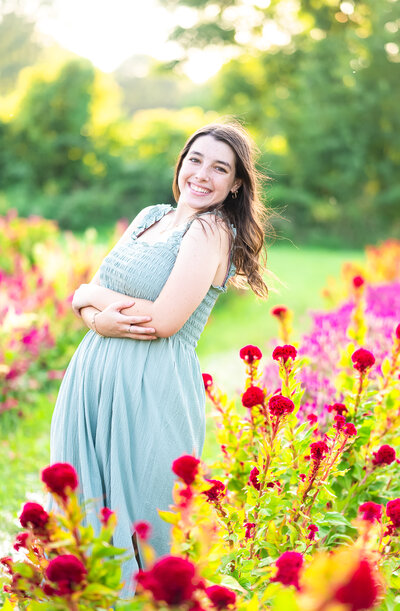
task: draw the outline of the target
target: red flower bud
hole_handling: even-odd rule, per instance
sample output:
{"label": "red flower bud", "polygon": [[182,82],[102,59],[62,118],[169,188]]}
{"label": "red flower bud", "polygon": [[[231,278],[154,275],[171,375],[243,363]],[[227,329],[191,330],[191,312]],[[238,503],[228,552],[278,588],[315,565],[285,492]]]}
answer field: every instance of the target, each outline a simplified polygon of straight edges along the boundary
{"label": "red flower bud", "polygon": [[395,334],[397,339],[400,339],[400,324],[396,327]]}
{"label": "red flower bud", "polygon": [[109,509],[110,508],[105,507],[100,510],[100,520],[103,525],[106,526],[110,517],[115,514],[114,513],[114,512]]}
{"label": "red flower bud", "polygon": [[395,449],[390,446],[385,444],[378,449],[378,451],[373,453],[374,457],[372,461],[374,465],[379,466],[377,465],[382,465],[386,464],[388,465],[395,461],[396,455]]}
{"label": "red flower bud", "polygon": [[50,561],[46,569],[46,576],[50,582],[57,583],[58,587],[57,594],[61,595],[73,592],[75,586],[80,585],[84,580],[87,573],[87,569],[77,557],[71,554],[66,554],[57,557]]}
{"label": "red flower bud", "polygon": [[354,425],[353,423],[347,423],[342,429],[344,433],[348,436],[356,436],[357,434],[357,430]]}
{"label": "red flower bud", "polygon": [[307,415],[307,419],[311,425],[315,424],[318,420],[318,416],[316,414],[312,413]]}
{"label": "red flower bud", "polygon": [[219,610],[227,609],[228,605],[233,605],[236,601],[236,595],[234,592],[223,586],[218,585],[214,585],[205,589],[205,591],[212,604],[213,607]]}
{"label": "red flower bud", "polygon": [[133,524],[134,532],[136,532],[140,540],[145,541],[147,541],[151,535],[152,526],[147,522],[145,521],[138,521]]}
{"label": "red flower bud", "polygon": [[386,508],[386,514],[387,516],[391,521],[394,527],[396,528],[400,527],[400,498],[398,498],[388,502]]}
{"label": "red flower bud", "polygon": [[277,318],[282,320],[286,318],[289,312],[288,308],[284,306],[277,306],[271,309],[271,314]]}
{"label": "red flower bud", "polygon": [[16,551],[18,551],[22,548],[27,548],[27,540],[29,536],[29,532],[22,532],[17,534],[15,541],[14,546],[13,546]]}
{"label": "red flower bud", "polygon": [[255,523],[245,523],[244,525],[246,529],[245,534],[245,538],[248,539],[253,538],[254,534],[254,530],[256,525]]}
{"label": "red flower bud", "polygon": [[382,514],[382,505],[369,501],[364,503],[359,507],[359,511],[362,515],[361,514],[362,519],[368,521],[372,522],[376,520],[380,523]]}
{"label": "red flower bud", "polygon": [[309,531],[310,531],[307,538],[311,541],[315,539],[316,532],[320,531],[319,530],[319,529],[316,525],[312,524],[311,524],[307,527]]}
{"label": "red flower bud", "polygon": [[360,348],[354,352],[351,358],[353,363],[354,368],[360,372],[363,373],[368,369],[374,365],[375,359],[372,353],[364,348]]}
{"label": "red flower bud", "polygon": [[269,401],[269,409],[272,415],[277,416],[277,417],[291,413],[294,409],[294,405],[293,401],[281,395],[273,395]]}
{"label": "red flower bud", "polygon": [[334,418],[334,422],[333,427],[338,431],[342,430],[346,423],[346,418],[343,416],[339,414],[336,414]]}
{"label": "red flower bud", "polygon": [[315,442],[310,445],[310,452],[312,460],[318,461],[322,460],[325,456],[329,449],[327,445],[324,441],[318,441],[320,442]]}
{"label": "red flower bud", "polygon": [[20,514],[19,518],[22,527],[26,528],[31,526],[35,533],[39,534],[44,532],[49,519],[49,515],[47,513],[39,503],[29,502],[24,505],[21,515]]}
{"label": "red flower bud", "polygon": [[70,492],[75,490],[78,486],[78,480],[76,472],[72,465],[65,463],[56,463],[46,468],[42,471],[41,478],[49,490],[51,492],[57,495],[65,501],[66,501]]}
{"label": "red flower bud", "polygon": [[299,590],[300,589],[299,582],[299,576],[301,568],[303,564],[303,556],[301,553],[292,551],[286,551],[280,556],[276,562],[276,564],[278,571],[275,577],[270,580],[273,582],[279,582],[286,586],[293,585]]}
{"label": "red flower bud", "polygon": [[197,474],[200,462],[198,459],[193,456],[189,455],[184,455],[172,462],[172,471],[179,477],[188,485],[191,485],[194,481]]}
{"label": "red flower bud", "polygon": [[213,384],[213,379],[211,375],[207,373],[203,373],[202,376],[205,389],[206,390],[212,386]]}
{"label": "red flower bud", "polygon": [[262,356],[260,349],[256,346],[251,345],[247,345],[240,350],[239,354],[241,359],[249,363],[260,360]]}
{"label": "red flower bud", "polygon": [[258,468],[254,467],[251,471],[249,477],[248,484],[252,485],[256,490],[260,490],[260,484],[258,480],[259,472]]}
{"label": "red flower bud", "polygon": [[251,408],[258,405],[262,405],[264,400],[264,393],[262,389],[258,387],[254,386],[250,386],[245,392],[242,397],[242,405],[248,408]]}
{"label": "red flower bud", "polygon": [[351,611],[358,611],[370,609],[375,606],[380,594],[380,587],[374,574],[372,567],[367,559],[361,559],[359,564],[347,583],[337,589],[334,596],[335,600],[341,603],[346,604]]}
{"label": "red flower bud", "polygon": [[335,411],[337,414],[342,415],[349,410],[347,408],[344,404],[340,403],[335,403],[333,404],[328,406],[328,412],[330,412]]}
{"label": "red flower bud", "polygon": [[353,286],[356,288],[360,288],[365,282],[364,278],[362,276],[358,275],[353,278]]}
{"label": "red flower bud", "polygon": [[221,481],[217,480],[210,479],[206,479],[209,483],[213,484],[211,488],[202,493],[206,495],[208,502],[218,502],[225,494],[225,485]]}
{"label": "red flower bud", "polygon": [[272,354],[272,359],[279,361],[281,358],[285,364],[290,357],[293,361],[296,358],[297,352],[296,348],[291,345],[282,345],[284,346],[279,346],[275,348]]}

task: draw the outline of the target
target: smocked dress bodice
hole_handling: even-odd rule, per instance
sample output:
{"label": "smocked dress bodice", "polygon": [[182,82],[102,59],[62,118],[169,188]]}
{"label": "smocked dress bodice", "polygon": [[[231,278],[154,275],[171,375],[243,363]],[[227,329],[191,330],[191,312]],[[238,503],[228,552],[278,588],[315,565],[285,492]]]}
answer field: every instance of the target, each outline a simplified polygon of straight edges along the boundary
{"label": "smocked dress bodice", "polygon": [[[165,241],[158,241],[152,244],[139,236],[174,208],[166,203],[150,207],[143,219],[132,233],[129,240],[113,249],[105,258],[100,267],[100,282],[102,286],[133,297],[155,301],[159,295],[171,272],[177,257],[182,239],[189,227],[193,219],[174,231]],[[196,346],[212,309],[220,293],[226,291],[227,282],[235,273],[236,269],[231,257],[229,266],[224,283],[220,286],[211,285],[202,301],[183,326],[174,336],[194,347]],[[236,230],[232,227],[234,234]]]}

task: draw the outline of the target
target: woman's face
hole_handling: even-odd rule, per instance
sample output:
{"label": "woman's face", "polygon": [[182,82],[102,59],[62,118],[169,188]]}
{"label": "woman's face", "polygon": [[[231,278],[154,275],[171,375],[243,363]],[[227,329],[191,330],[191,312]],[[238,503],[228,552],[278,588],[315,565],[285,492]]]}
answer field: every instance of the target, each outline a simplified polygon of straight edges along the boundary
{"label": "woman's face", "polygon": [[216,139],[210,135],[204,135],[197,138],[192,144],[182,163],[178,178],[178,185],[180,192],[179,203],[183,203],[196,210],[210,207],[224,201],[230,191],[236,191],[242,183],[240,179],[235,178],[235,154],[229,145]]}

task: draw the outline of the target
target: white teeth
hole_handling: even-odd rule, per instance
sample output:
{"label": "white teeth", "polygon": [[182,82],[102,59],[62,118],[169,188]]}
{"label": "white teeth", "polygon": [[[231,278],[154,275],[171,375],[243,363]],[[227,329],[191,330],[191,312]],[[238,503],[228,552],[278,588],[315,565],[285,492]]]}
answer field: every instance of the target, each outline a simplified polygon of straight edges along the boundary
{"label": "white teeth", "polygon": [[190,188],[196,192],[202,193],[206,194],[210,192],[211,191],[207,189],[203,189],[194,185],[190,183]]}

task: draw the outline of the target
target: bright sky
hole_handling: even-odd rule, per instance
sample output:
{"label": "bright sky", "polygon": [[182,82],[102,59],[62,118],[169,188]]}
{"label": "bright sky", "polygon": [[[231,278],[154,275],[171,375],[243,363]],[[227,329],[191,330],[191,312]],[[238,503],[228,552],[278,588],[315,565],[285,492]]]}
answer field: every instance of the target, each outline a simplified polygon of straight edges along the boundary
{"label": "bright sky", "polygon": [[[184,25],[191,16],[185,9],[174,15],[158,4],[156,0],[114,0],[110,2],[103,0],[54,0],[53,7],[49,14],[46,10],[38,14],[38,26],[39,30],[55,39],[64,47],[91,60],[96,66],[106,72],[111,72],[129,57],[135,54],[146,54],[161,60],[175,59],[179,51],[175,43],[167,42],[169,33],[177,23]],[[223,62],[222,53],[210,50],[200,52],[192,51],[185,73],[195,82],[203,82],[218,71]]]}

